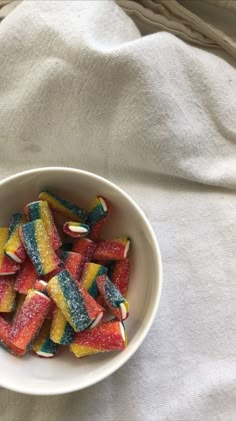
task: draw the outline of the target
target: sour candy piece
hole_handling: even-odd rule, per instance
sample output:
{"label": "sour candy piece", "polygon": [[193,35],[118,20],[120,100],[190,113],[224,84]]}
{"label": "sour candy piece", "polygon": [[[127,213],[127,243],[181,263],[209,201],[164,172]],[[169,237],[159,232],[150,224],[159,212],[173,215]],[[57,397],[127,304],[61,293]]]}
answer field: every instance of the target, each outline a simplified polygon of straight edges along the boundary
{"label": "sour candy piece", "polygon": [[0,227],[0,276],[10,275],[15,274],[18,269],[19,271],[19,264],[18,264],[4,254],[4,247],[8,237],[8,228],[6,227]]}
{"label": "sour candy piece", "polygon": [[91,325],[100,321],[103,316],[104,311],[88,293],[80,286],[75,281],[67,270],[64,270],[49,281],[47,289],[50,296],[57,306],[62,312],[67,320],[76,332],[82,331]]}
{"label": "sour candy piece", "polygon": [[52,209],[60,213],[69,219],[73,221],[79,222],[83,222],[87,219],[87,214],[85,210],[81,208],[77,205],[67,200],[62,198],[58,195],[55,193],[48,190],[47,190],[40,192],[39,199],[42,200],[47,201],[51,209]]}
{"label": "sour candy piece", "polygon": [[83,286],[85,290],[87,290],[90,295],[95,298],[99,295],[99,291],[96,282],[96,278],[100,275],[107,274],[107,268],[101,265],[89,262],[84,265],[84,267],[80,281],[81,285]]}
{"label": "sour candy piece", "polygon": [[91,240],[88,238],[80,238],[76,240],[73,246],[73,252],[79,253],[79,254],[83,255],[85,260],[88,261],[90,260],[93,254],[96,247],[96,243],[95,243]]}
{"label": "sour candy piece", "polygon": [[10,334],[9,338],[12,343],[17,347],[24,350],[31,348],[31,345],[35,339],[41,327],[50,308],[51,304],[51,300],[45,294],[35,290],[29,290],[23,304],[20,309],[16,318],[13,323]]}
{"label": "sour candy piece", "polygon": [[120,320],[124,320],[128,317],[129,313],[129,308],[127,300],[123,297],[119,291],[106,275],[102,275],[96,278],[98,279],[96,280],[99,291],[102,296],[103,296],[105,303],[110,310],[112,314],[113,314]]}
{"label": "sour candy piece", "polygon": [[46,232],[51,243],[53,249],[56,250],[62,245],[60,237],[53,219],[52,213],[47,202],[46,201],[40,200],[41,201],[36,201],[29,204],[25,206],[24,210],[27,217],[29,221],[33,221],[39,219],[41,219],[45,227]]}
{"label": "sour candy piece", "polygon": [[63,231],[68,235],[73,238],[77,238],[84,237],[88,235],[90,231],[90,227],[87,225],[82,223],[76,222],[70,221],[72,222],[66,222],[63,226]]}
{"label": "sour candy piece", "polygon": [[39,357],[50,358],[54,357],[57,351],[58,347],[58,345],[52,341],[50,337],[51,321],[49,320],[45,320],[37,338],[32,347],[32,349]]}
{"label": "sour candy piece", "polygon": [[27,294],[28,290],[33,288],[35,282],[38,277],[38,276],[35,270],[34,266],[28,256],[25,260],[24,262],[21,266],[16,276],[15,290],[22,294]]}
{"label": "sour candy piece", "polygon": [[15,307],[16,292],[14,289],[15,277],[13,276],[6,276],[0,278],[0,312],[10,312],[14,311]]}
{"label": "sour candy piece", "polygon": [[4,251],[7,256],[13,260],[18,263],[22,263],[25,259],[26,257],[26,253],[21,240],[19,232],[19,229],[22,224],[25,223],[25,217],[20,213],[15,213],[11,217],[7,240],[4,247]]}
{"label": "sour candy piece", "polygon": [[109,271],[110,276],[111,280],[116,287],[124,297],[126,297],[128,289],[129,279],[130,266],[129,259],[127,258],[122,260],[114,262],[111,267]]}
{"label": "sour candy piece", "polygon": [[97,244],[93,254],[93,259],[96,260],[121,260],[126,258],[129,250],[130,242],[129,238],[125,237],[122,237],[114,239],[101,241]]}
{"label": "sour candy piece", "polygon": [[75,333],[73,329],[70,324],[69,324],[61,311],[61,310],[56,307],[55,307],[53,312],[51,328],[50,333],[50,337],[55,343],[63,345],[68,345],[72,343],[74,338]]}
{"label": "sour candy piece", "polygon": [[46,282],[43,280],[37,279],[34,285],[34,289],[38,291],[43,292],[47,294],[47,282]]}
{"label": "sour candy piece", "polygon": [[61,260],[65,267],[70,273],[72,277],[76,281],[80,279],[83,268],[85,263],[84,258],[81,254],[72,252],[70,252],[62,251],[60,255]]}
{"label": "sour candy piece", "polygon": [[89,209],[88,217],[86,221],[87,224],[90,225],[90,238],[95,241],[98,240],[101,234],[104,225],[107,219],[110,209],[109,205],[107,200],[101,196],[97,196],[90,206]]}
{"label": "sour candy piece", "polygon": [[57,267],[60,262],[59,258],[57,256],[53,250],[45,229],[43,222],[39,219],[33,221],[23,225],[20,230],[22,240],[26,250],[35,268],[38,275],[44,275],[51,272]]}
{"label": "sour candy piece", "polygon": [[0,346],[1,346],[13,354],[17,356],[22,356],[25,352],[25,351],[18,348],[12,344],[9,338],[10,330],[11,332],[11,327],[10,323],[0,316]]}
{"label": "sour candy piece", "polygon": [[126,335],[123,323],[119,321],[108,321],[100,323],[97,327],[92,329],[81,332],[76,334],[73,342],[70,346],[70,351],[77,357],[82,357],[102,352],[121,350],[125,349],[127,342]]}

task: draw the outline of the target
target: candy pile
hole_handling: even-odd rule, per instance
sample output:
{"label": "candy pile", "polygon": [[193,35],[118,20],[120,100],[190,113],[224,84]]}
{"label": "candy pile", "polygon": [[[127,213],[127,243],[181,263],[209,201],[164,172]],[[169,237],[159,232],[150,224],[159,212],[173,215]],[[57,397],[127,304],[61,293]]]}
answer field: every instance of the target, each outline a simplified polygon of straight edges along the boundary
{"label": "candy pile", "polygon": [[[13,214],[8,227],[0,227],[0,345],[16,356],[22,356],[29,350],[42,357],[53,357],[62,346],[69,345],[70,350],[77,358],[100,352],[124,349],[128,343],[123,322],[128,316],[128,303],[126,299],[129,277],[129,260],[127,256],[130,243],[128,236],[106,240],[101,239],[102,230],[111,210],[109,202],[99,195],[91,204],[88,211],[48,190],[40,193],[39,200],[25,205],[24,214],[18,213]],[[61,227],[53,219],[56,213],[61,214],[64,220]],[[65,233],[63,245],[59,234],[60,230]]]}

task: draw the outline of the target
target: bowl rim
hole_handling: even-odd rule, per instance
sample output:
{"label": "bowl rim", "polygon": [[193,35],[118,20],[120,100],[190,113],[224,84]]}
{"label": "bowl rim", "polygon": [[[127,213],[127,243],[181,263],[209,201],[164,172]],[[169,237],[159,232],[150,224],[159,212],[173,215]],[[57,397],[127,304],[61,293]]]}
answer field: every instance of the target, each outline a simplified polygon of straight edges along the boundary
{"label": "bowl rim", "polygon": [[131,204],[144,221],[153,244],[155,253],[155,269],[157,273],[158,288],[156,290],[155,300],[148,318],[142,331],[135,340],[130,349],[128,345],[126,354],[123,354],[123,358],[116,361],[111,367],[110,365],[104,369],[103,373],[96,378],[87,381],[83,381],[81,388],[78,380],[78,384],[67,385],[63,387],[63,382],[58,388],[53,386],[52,390],[31,390],[30,387],[22,385],[22,387],[14,386],[0,380],[0,386],[6,388],[15,392],[39,396],[59,395],[82,390],[96,384],[112,374],[122,366],[133,356],[144,340],[148,333],[155,319],[159,306],[163,282],[163,269],[160,248],[153,229],[148,219],[143,211],[130,195],[114,183],[104,177],[92,172],[71,167],[59,166],[50,166],[48,167],[42,167],[25,170],[9,176],[0,181],[0,187],[18,178],[28,176],[35,173],[48,172],[54,172],[58,171],[63,172],[70,172],[76,175],[83,175],[95,178],[106,184],[124,196]]}

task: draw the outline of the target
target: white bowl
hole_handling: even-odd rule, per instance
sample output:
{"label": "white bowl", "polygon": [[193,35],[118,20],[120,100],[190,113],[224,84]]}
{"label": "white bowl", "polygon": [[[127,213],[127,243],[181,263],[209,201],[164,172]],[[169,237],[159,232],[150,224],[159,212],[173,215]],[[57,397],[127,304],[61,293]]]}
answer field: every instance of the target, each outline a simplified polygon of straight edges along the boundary
{"label": "white bowl", "polygon": [[69,351],[53,359],[42,359],[29,354],[22,358],[17,358],[0,348],[1,373],[0,378],[0,386],[19,392],[37,395],[51,395],[71,392],[85,388],[100,381],[111,374],[123,365],[135,352],[141,344],[148,332],[154,319],[160,300],[162,281],[162,265],[159,247],[150,224],[142,211],[128,195],[118,187],[104,178],[88,172],[70,168],[52,167],[29,170],[12,176],[0,182],[0,226],[8,224],[10,215],[17,211],[21,211],[26,203],[36,200],[39,193],[42,189],[48,188],[86,207],[97,194],[102,194],[111,202],[114,208],[113,213],[104,231],[104,237],[108,238],[117,235],[126,234],[131,238],[132,244],[130,253],[131,263],[131,272],[128,299],[130,306],[130,315],[125,324],[128,336],[128,346],[124,351],[100,354],[80,359],[75,358]]}

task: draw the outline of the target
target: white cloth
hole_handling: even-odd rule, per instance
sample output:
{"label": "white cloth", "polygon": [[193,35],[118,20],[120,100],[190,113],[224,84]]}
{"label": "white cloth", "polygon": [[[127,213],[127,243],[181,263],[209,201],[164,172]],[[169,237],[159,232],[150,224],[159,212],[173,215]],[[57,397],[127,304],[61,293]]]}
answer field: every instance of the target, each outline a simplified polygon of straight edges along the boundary
{"label": "white cloth", "polygon": [[236,272],[235,261],[236,239],[235,229],[236,205],[236,70],[224,57],[188,45],[171,34],[163,32],[142,37],[130,18],[112,1],[73,2],[45,1],[26,1],[19,5],[0,25],[0,174],[2,178],[23,169],[51,165],[65,165],[94,171],[114,181],[128,192],[142,207],[152,224],[160,244],[164,268],[164,286],[159,312],[147,339],[131,360],[115,374],[87,390],[59,397],[34,397],[21,395],[1,389],[0,394],[0,421],[70,421],[79,420],[126,421],[235,421],[235,284]]}

